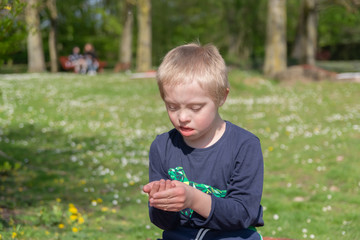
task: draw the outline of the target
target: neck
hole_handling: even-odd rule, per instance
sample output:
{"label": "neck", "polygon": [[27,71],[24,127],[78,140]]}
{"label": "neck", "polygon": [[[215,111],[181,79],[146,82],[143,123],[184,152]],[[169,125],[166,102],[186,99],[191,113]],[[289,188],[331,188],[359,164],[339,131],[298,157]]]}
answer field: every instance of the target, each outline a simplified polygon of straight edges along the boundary
{"label": "neck", "polygon": [[187,146],[188,144],[190,147],[197,148],[206,148],[211,146],[215,144],[223,135],[226,129],[226,124],[224,120],[223,121],[219,115],[218,118],[216,118],[214,125],[203,138],[201,141],[195,141],[195,142],[183,140],[186,142]]}

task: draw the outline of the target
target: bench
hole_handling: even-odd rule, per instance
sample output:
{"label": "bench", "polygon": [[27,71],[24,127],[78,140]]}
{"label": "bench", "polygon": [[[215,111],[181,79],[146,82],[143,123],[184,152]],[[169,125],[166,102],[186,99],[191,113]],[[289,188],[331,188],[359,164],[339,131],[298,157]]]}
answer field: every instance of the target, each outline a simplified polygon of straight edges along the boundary
{"label": "bench", "polygon": [[[59,59],[60,64],[63,70],[68,71],[73,71],[75,70],[73,64],[72,66],[68,60],[68,56],[60,56]],[[98,59],[99,65],[99,66],[97,70],[98,72],[102,72],[107,63],[104,61],[99,61]]]}

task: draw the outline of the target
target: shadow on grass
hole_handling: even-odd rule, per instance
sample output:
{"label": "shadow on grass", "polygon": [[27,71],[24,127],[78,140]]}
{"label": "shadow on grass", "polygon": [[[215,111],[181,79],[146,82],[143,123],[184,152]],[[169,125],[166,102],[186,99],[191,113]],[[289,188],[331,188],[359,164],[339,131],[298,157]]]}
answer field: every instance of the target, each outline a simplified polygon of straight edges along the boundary
{"label": "shadow on grass", "polygon": [[[92,196],[88,193],[84,193],[84,186],[88,181],[90,174],[89,172],[97,166],[91,161],[83,161],[87,157],[86,153],[94,149],[94,144],[102,144],[101,138],[97,137],[87,137],[75,138],[70,135],[66,134],[61,130],[50,130],[29,124],[20,127],[7,129],[0,136],[0,188],[1,192],[0,197],[0,225],[7,226],[6,222],[12,217],[19,214],[19,211],[29,211],[30,208],[37,208],[43,206],[50,206],[60,199],[65,202],[75,202],[81,204],[88,205]],[[93,184],[104,184],[99,180],[95,179]]]}

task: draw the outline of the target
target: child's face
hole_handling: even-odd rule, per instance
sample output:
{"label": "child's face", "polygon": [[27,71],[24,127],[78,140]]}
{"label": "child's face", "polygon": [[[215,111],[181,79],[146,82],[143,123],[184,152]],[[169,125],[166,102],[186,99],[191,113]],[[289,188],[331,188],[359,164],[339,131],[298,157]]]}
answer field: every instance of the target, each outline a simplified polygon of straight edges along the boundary
{"label": "child's face", "polygon": [[182,135],[186,143],[192,147],[204,147],[209,146],[216,142],[219,136],[216,136],[219,124],[223,123],[218,113],[218,108],[207,92],[200,87],[198,83],[194,82],[195,83],[175,86],[164,86],[164,94],[165,92],[164,100],[170,120],[174,126]]}
{"label": "child's face", "polygon": [[73,53],[76,54],[78,54],[80,52],[80,48],[78,47],[74,47],[73,49]]}

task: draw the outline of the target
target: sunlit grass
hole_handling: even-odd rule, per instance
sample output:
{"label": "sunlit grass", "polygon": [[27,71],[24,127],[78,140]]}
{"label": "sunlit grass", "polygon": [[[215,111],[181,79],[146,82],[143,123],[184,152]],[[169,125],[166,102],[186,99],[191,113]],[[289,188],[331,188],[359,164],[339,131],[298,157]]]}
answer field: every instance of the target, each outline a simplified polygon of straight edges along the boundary
{"label": "sunlit grass", "polygon": [[[160,238],[161,232],[149,222],[147,212],[147,199],[140,189],[147,181],[148,148],[155,136],[171,128],[154,79],[130,79],[127,75],[105,74],[92,77],[69,74],[20,74],[16,75],[0,75],[0,232],[2,239],[153,239]],[[264,236],[304,239],[359,239],[360,235],[357,225],[360,220],[359,212],[360,168],[359,158],[360,130],[360,85],[355,83],[320,82],[303,84],[281,85],[265,79],[256,73],[234,71],[230,73],[231,91],[227,102],[221,110],[222,117],[251,131],[261,139],[265,163],[265,179],[263,200],[265,227],[259,229]]]}

